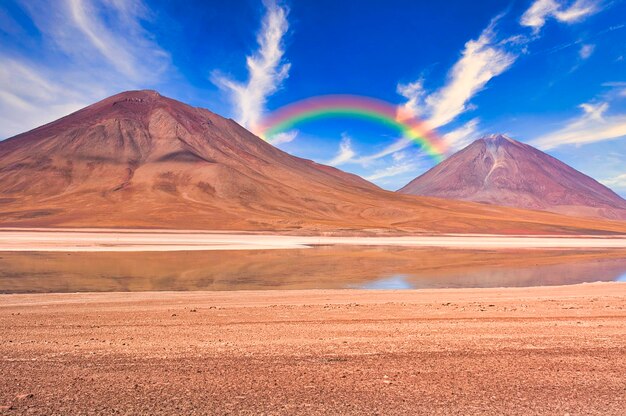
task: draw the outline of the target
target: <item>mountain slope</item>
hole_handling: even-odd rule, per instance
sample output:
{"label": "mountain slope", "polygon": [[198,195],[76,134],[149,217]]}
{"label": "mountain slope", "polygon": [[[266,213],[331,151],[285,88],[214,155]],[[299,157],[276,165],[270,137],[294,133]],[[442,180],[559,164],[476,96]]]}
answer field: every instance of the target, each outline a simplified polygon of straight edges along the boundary
{"label": "mountain slope", "polygon": [[302,233],[332,232],[474,232],[529,233],[589,233],[609,231],[626,232],[626,224],[579,220],[550,214],[535,213],[454,201],[407,196],[385,191],[354,175],[287,154],[258,138],[234,122],[203,109],[192,107],[150,91],[132,91],[116,95],[42,127],[0,142],[0,226],[138,227],[192,229],[293,231]]}
{"label": "mountain slope", "polygon": [[574,215],[615,219],[626,219],[626,201],[605,186],[554,158],[526,144],[521,143],[503,135],[494,135],[477,140],[442,163],[412,181],[399,191],[405,194],[429,196],[509,206],[520,208],[542,210]]}

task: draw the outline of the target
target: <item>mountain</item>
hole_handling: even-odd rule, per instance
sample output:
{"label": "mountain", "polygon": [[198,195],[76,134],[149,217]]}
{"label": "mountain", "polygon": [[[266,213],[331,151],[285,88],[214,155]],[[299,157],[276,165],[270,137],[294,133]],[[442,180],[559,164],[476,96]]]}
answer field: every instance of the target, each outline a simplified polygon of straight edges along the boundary
{"label": "mountain", "polygon": [[527,209],[542,210],[577,216],[597,217],[626,220],[626,201],[602,184],[541,151],[531,146],[502,135],[494,135],[477,140],[462,150],[409,183],[398,192],[406,194],[428,196],[501,205]]}
{"label": "mountain", "polygon": [[287,154],[267,143],[234,122],[201,108],[195,108],[151,91],[130,91],[113,96],[46,125],[0,142],[0,226],[49,227],[114,227],[271,231],[307,233],[333,232],[338,233],[466,232],[487,233],[571,233],[626,232],[626,224],[569,218],[552,214],[523,211],[463,202],[403,195],[383,190],[357,176]]}

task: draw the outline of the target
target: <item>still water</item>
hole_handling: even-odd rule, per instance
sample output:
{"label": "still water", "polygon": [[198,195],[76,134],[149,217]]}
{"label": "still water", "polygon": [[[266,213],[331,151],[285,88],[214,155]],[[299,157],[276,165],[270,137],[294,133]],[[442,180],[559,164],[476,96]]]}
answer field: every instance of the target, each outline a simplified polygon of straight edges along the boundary
{"label": "still water", "polygon": [[173,252],[89,253],[22,252],[0,252],[0,293],[171,290],[248,290],[271,289],[322,289],[355,288],[375,290],[437,288],[498,287],[558,285],[600,281],[626,281],[626,250],[467,250],[434,248],[324,246],[305,249]]}

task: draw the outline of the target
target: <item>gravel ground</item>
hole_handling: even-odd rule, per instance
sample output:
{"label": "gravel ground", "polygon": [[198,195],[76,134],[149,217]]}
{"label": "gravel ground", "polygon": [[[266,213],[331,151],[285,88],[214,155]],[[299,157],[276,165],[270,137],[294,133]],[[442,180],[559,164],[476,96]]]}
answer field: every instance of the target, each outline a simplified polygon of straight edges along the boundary
{"label": "gravel ground", "polygon": [[305,290],[281,291],[165,292],[11,295],[0,295],[0,414],[393,414],[578,415],[583,414],[626,415],[626,283],[601,283],[557,287],[498,289],[452,289],[409,291]]}

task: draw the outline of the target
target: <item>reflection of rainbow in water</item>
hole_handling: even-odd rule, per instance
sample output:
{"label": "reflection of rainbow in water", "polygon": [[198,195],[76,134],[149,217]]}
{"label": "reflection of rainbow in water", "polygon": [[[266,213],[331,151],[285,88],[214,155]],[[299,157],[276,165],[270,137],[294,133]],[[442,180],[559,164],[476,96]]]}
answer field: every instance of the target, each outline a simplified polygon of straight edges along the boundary
{"label": "reflection of rainbow in water", "polygon": [[400,132],[404,138],[411,140],[419,145],[422,150],[436,163],[442,162],[447,149],[446,142],[432,130],[427,127],[424,122],[416,118],[402,113],[396,106],[386,102],[366,97],[347,95],[329,95],[310,98],[290,104],[275,111],[264,118],[258,126],[253,126],[253,131],[266,141],[277,134],[291,129],[300,124],[321,119],[343,117],[367,120],[384,125]]}

